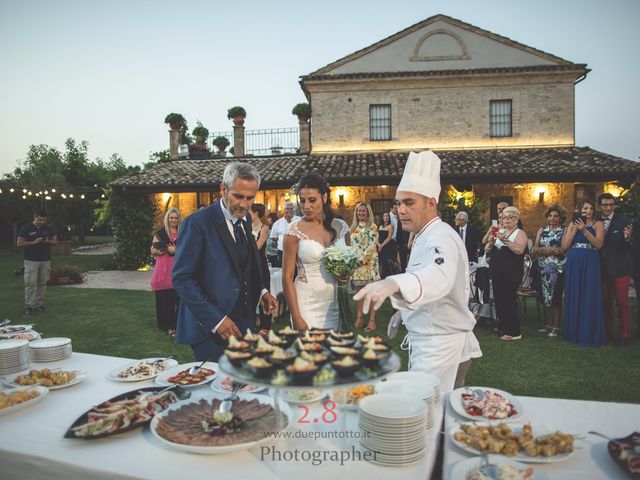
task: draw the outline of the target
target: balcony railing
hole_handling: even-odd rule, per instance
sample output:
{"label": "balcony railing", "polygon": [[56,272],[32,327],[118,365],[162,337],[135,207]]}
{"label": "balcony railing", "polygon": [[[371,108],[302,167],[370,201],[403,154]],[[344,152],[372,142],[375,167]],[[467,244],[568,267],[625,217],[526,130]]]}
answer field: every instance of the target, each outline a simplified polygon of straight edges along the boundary
{"label": "balcony railing", "polygon": [[[259,156],[289,154],[297,153],[299,146],[299,127],[293,127],[291,128],[259,129],[255,130],[245,130],[245,155],[252,155]],[[219,136],[224,136],[230,141],[230,145],[227,151],[234,145],[233,131],[212,132],[208,140],[208,145],[212,152],[216,150],[211,143],[213,139]]]}

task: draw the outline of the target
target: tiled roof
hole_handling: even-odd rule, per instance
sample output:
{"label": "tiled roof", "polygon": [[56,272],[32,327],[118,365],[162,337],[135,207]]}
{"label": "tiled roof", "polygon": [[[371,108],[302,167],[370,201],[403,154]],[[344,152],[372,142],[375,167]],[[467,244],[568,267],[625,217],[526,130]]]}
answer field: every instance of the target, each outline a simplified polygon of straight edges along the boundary
{"label": "tiled roof", "polygon": [[462,75],[485,75],[511,73],[530,73],[561,72],[574,72],[578,74],[583,74],[589,71],[586,64],[572,64],[568,65],[543,65],[516,67],[503,67],[468,69],[455,69],[443,70],[421,71],[379,72],[366,72],[335,74],[324,74],[310,75],[301,77],[301,81],[328,80],[360,79],[364,78],[425,77],[459,76]]}
{"label": "tiled roof", "polygon": [[[249,162],[256,166],[262,176],[263,188],[287,188],[294,184],[304,172],[318,171],[333,185],[365,185],[398,184],[409,152],[365,152],[360,153],[336,153],[233,158],[204,160],[178,160],[161,164],[139,173],[119,178],[111,183],[114,187],[148,192],[181,191],[209,191],[218,188],[225,166],[232,161]],[[622,180],[635,180],[640,174],[640,163],[600,152],[587,147],[563,147],[559,148],[524,148],[473,150],[435,150],[442,161],[441,173],[443,183],[466,181],[470,183],[555,182]]]}
{"label": "tiled roof", "polygon": [[352,53],[312,72],[307,76],[313,76],[323,74],[379,48],[437,21],[441,20],[500,42],[560,64],[572,65],[572,62],[546,52],[526,45],[504,36],[493,33],[457,19],[442,14],[438,14],[421,21],[381,40],[369,46]]}
{"label": "tiled roof", "polygon": [[[365,185],[398,184],[409,152],[364,152],[360,153],[336,153],[284,156],[231,158],[203,160],[181,160],[160,164],[140,173],[120,178],[111,183],[114,187],[151,192],[176,191],[207,191],[217,188],[226,165],[233,161],[244,161],[254,164],[261,173],[263,188],[287,188],[294,184],[303,173],[313,171],[320,173],[333,185]],[[441,173],[443,183],[462,182],[479,183],[554,182],[634,180],[640,175],[640,163],[600,152],[587,147],[559,147],[553,148],[490,149],[464,150],[435,150],[442,160]]]}

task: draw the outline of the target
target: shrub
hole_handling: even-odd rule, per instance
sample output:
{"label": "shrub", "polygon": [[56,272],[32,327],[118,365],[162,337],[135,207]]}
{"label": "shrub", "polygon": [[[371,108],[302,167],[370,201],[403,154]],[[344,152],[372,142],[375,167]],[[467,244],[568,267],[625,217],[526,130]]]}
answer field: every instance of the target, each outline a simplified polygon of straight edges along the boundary
{"label": "shrub", "polygon": [[154,205],[149,196],[136,194],[125,194],[114,189],[109,196],[105,210],[114,235],[115,249],[113,264],[118,270],[135,270],[151,262],[150,247],[156,214]]}
{"label": "shrub", "polygon": [[246,111],[243,107],[239,106],[235,106],[229,109],[228,110],[227,115],[228,119],[232,119],[238,117],[242,117],[246,118]]}
{"label": "shrub", "polygon": [[301,118],[307,119],[307,120],[311,118],[311,107],[309,103],[299,103],[294,106],[292,110],[292,114],[297,116]]}

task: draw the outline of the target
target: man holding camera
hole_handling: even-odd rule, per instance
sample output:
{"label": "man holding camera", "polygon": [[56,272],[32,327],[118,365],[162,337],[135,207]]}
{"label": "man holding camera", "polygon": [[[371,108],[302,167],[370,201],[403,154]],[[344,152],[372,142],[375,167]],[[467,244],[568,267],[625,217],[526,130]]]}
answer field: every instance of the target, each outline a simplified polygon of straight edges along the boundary
{"label": "man holding camera", "polygon": [[19,232],[17,240],[17,246],[24,249],[24,272],[25,298],[24,315],[30,315],[43,311],[46,287],[50,277],[51,247],[57,244],[57,237],[53,228],[46,223],[47,215],[44,210],[38,209],[34,214],[33,222],[23,226]]}

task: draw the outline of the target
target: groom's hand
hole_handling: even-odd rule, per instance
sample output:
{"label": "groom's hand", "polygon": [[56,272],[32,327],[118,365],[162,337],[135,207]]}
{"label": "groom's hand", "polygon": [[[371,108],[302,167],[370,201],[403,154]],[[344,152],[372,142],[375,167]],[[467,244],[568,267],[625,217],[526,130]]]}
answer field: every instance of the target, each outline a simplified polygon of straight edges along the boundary
{"label": "groom's hand", "polygon": [[227,316],[226,315],[217,329],[216,332],[223,340],[228,340],[231,335],[233,335],[238,339],[242,338],[242,334],[238,328],[234,321]]}
{"label": "groom's hand", "polygon": [[272,314],[276,311],[277,307],[277,301],[269,292],[265,292],[263,296],[261,297],[260,302],[264,312],[267,314]]}
{"label": "groom's hand", "polygon": [[394,281],[389,278],[368,284],[364,287],[353,297],[356,302],[364,299],[363,306],[363,313],[368,315],[371,305],[375,311],[380,308],[386,299],[395,293],[399,290],[399,285]]}

